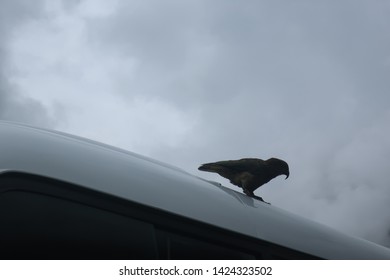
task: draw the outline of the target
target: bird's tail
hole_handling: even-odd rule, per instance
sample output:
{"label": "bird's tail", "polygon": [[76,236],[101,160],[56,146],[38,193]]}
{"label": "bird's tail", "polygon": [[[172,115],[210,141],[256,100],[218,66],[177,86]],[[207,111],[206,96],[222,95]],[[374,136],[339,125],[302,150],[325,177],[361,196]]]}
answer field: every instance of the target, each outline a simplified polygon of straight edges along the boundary
{"label": "bird's tail", "polygon": [[217,164],[213,163],[207,163],[202,165],[197,169],[199,170],[209,172],[214,172],[219,173],[217,172],[221,171],[221,166]]}

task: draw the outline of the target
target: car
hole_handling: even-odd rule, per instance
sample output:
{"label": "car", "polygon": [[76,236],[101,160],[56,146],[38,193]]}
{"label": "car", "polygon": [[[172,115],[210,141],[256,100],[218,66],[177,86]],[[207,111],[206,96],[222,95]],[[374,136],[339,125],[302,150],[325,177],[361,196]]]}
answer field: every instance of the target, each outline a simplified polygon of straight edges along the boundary
{"label": "car", "polygon": [[390,250],[377,244],[341,233],[333,229],[250,197],[217,183],[200,178],[170,165],[118,148],[64,133],[1,120],[0,128],[0,259],[223,259],[390,259]]}

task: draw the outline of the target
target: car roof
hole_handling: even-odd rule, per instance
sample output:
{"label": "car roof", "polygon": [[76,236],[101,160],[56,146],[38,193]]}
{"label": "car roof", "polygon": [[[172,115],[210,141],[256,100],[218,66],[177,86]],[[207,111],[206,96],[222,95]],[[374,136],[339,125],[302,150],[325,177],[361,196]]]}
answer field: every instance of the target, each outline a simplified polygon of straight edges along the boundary
{"label": "car roof", "polygon": [[0,121],[0,172],[18,171],[53,178],[78,185],[189,218],[252,237],[270,242],[327,259],[390,259],[390,249],[365,240],[349,236],[324,225],[301,217],[274,206],[269,205],[213,182],[208,181],[190,174],[178,168],[128,151],[90,140],[60,132],[10,122]]}

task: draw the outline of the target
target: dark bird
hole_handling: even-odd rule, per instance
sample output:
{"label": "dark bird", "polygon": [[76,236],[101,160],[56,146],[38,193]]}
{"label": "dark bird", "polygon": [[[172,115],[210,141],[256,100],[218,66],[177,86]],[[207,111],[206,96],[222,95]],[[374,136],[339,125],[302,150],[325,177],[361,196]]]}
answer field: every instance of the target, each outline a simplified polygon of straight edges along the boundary
{"label": "dark bird", "polygon": [[242,188],[244,193],[249,196],[260,200],[264,202],[262,198],[255,195],[254,191],[261,186],[279,175],[286,175],[286,180],[289,176],[289,165],[284,161],[276,158],[272,158],[265,160],[254,158],[242,158],[244,159],[234,160],[220,161],[212,163],[207,163],[202,165],[197,169],[204,171],[217,173],[221,176],[230,180],[232,184]]}

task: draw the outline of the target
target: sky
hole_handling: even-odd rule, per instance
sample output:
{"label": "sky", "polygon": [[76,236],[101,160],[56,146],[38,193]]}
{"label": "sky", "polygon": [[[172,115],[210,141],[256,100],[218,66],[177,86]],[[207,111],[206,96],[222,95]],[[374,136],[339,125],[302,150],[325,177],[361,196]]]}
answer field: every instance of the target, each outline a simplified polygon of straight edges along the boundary
{"label": "sky", "polygon": [[201,163],[248,157],[285,159],[290,167],[290,177],[286,182],[281,175],[255,192],[275,206],[330,226],[340,231],[390,247],[390,129],[390,2],[385,0],[299,1],[172,0],[114,1],[94,0],[1,0],[0,19],[0,119],[16,121],[75,134],[116,146],[177,166],[197,176],[216,181],[239,191],[224,178],[196,170]]}

